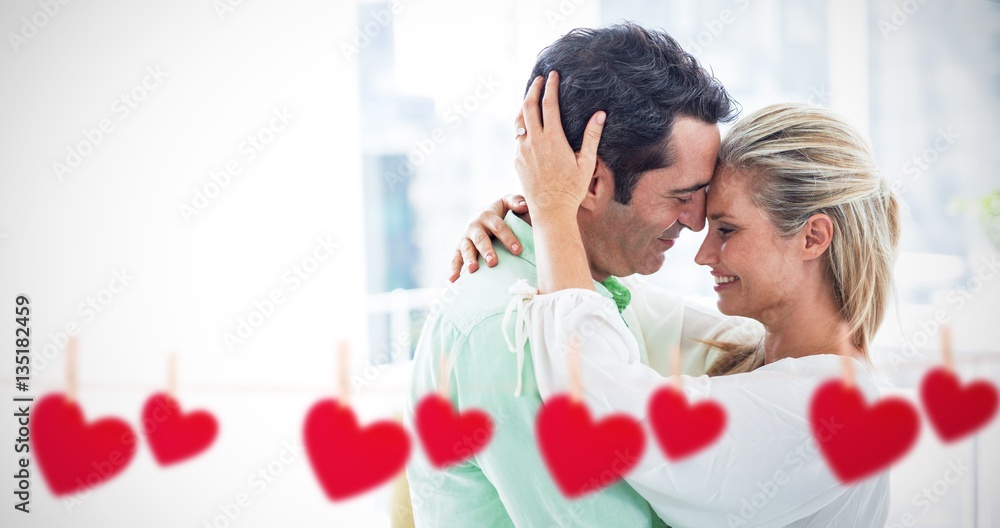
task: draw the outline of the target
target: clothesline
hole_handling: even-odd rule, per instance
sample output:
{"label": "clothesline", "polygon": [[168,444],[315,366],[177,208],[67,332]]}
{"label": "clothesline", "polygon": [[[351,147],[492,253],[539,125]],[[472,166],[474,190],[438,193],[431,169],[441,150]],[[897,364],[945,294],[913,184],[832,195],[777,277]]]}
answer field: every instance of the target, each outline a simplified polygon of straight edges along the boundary
{"label": "clothesline", "polygon": [[[320,394],[332,396],[336,395],[336,389],[329,385],[269,384],[229,384],[191,383],[189,384],[179,384],[178,388],[181,393],[194,392],[236,392],[302,394],[315,395]],[[165,390],[166,386],[162,384],[117,382],[78,383],[78,390],[119,391],[131,391],[144,392]],[[353,396],[363,395],[371,393],[378,394],[404,394],[408,392],[405,387],[391,388],[366,387],[361,389],[352,389]],[[50,383],[32,383],[30,393],[23,393],[30,396],[46,392],[65,391],[65,385],[59,382]],[[16,381],[12,378],[0,378],[0,384],[13,389]]]}

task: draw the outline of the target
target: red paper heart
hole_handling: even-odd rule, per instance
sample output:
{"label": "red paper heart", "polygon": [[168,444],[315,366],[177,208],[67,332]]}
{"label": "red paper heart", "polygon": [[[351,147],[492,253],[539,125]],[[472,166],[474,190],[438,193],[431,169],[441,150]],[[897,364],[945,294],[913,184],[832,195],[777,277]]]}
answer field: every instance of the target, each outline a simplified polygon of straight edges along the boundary
{"label": "red paper heart", "polygon": [[642,429],[634,419],[624,414],[611,415],[594,423],[586,406],[580,402],[573,402],[567,395],[552,397],[543,406],[537,415],[536,430],[542,456],[556,484],[565,496],[572,498],[596,491],[615,483],[638,463],[644,449],[645,439]]}
{"label": "red paper heart", "polygon": [[919,428],[919,419],[916,411],[910,403],[900,398],[888,397],[871,406],[866,403],[863,394],[854,386],[848,387],[843,380],[838,379],[825,382],[814,393],[810,407],[810,418],[811,428],[821,452],[837,477],[844,484],[849,484],[883,470],[903,456],[915,442]]}
{"label": "red paper heart", "polygon": [[921,400],[933,427],[944,442],[953,442],[974,432],[989,422],[995,415],[998,405],[998,393],[996,387],[984,380],[972,382],[962,389],[958,377],[953,373],[943,368],[936,368],[928,372],[922,381],[920,390]]}
{"label": "red paper heart", "polygon": [[354,411],[332,399],[324,399],[315,404],[307,414],[304,429],[306,450],[315,473],[330,500],[341,500],[371,489],[390,479],[402,470],[409,455],[410,441],[405,431],[399,424],[388,421],[376,422],[364,428],[359,427]]}
{"label": "red paper heart", "polygon": [[429,394],[422,399],[416,409],[415,423],[418,434],[427,455],[434,466],[440,469],[460,462],[471,457],[485,447],[492,437],[493,425],[489,415],[482,411],[473,409],[460,414],[456,413],[450,401],[436,394]]}
{"label": "red paper heart", "polygon": [[176,463],[196,455],[209,447],[215,439],[218,429],[217,422],[212,415],[204,411],[194,411],[184,415],[175,399],[164,393],[155,393],[144,403],[142,414],[142,429],[145,434],[155,458],[159,464],[164,466]]}
{"label": "red paper heart", "polygon": [[44,395],[35,405],[31,412],[31,427],[30,442],[31,452],[37,461],[42,474],[53,493],[58,496],[92,488],[120,473],[132,459],[136,450],[136,437],[129,425],[124,421],[114,418],[105,418],[89,424],[85,423],[83,413],[77,404],[68,400],[63,394]]}
{"label": "red paper heart", "polygon": [[715,442],[725,429],[726,415],[724,408],[714,401],[703,401],[693,405],[688,404],[683,392],[669,386],[659,389],[651,398],[649,404],[650,423],[660,446],[670,460],[679,460],[691,455]]}

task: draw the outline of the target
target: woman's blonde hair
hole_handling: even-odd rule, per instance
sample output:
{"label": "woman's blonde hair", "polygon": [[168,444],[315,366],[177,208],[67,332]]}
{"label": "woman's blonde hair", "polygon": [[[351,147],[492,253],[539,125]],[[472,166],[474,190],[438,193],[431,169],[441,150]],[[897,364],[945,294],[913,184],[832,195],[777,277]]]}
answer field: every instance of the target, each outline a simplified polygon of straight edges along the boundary
{"label": "woman's blonde hair", "polygon": [[[892,273],[899,237],[899,204],[877,168],[871,148],[859,132],[841,117],[827,109],[799,103],[785,103],[768,106],[740,120],[728,133],[720,148],[718,166],[748,179],[751,202],[763,211],[779,236],[790,237],[799,232],[814,214],[825,213],[833,221],[834,231],[826,256],[833,294],[856,345],[867,356],[870,342],[883,320],[892,288]],[[750,371],[764,365],[763,341],[756,344],[711,343],[724,351],[708,371],[711,376]]]}

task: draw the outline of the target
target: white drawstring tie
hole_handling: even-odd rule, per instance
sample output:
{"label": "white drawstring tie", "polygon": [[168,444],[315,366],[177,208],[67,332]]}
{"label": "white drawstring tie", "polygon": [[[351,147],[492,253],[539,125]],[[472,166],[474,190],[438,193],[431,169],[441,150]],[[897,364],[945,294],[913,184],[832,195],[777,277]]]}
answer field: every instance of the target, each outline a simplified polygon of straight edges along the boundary
{"label": "white drawstring tie", "polygon": [[[537,293],[537,288],[532,286],[524,279],[520,279],[510,286],[509,292],[513,295],[506,308],[502,324],[504,338],[508,346],[509,351],[516,354],[517,360],[517,382],[514,396],[520,396],[522,388],[522,374],[524,359],[524,349],[528,340],[529,326],[527,306]],[[508,331],[508,324],[516,309],[517,314],[514,326],[514,342],[511,341]]]}

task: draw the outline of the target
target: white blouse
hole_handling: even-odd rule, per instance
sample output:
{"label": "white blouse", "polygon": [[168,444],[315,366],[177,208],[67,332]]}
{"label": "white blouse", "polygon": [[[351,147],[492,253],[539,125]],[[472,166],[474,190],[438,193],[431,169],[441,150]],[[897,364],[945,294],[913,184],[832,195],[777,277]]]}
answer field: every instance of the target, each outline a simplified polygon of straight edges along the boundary
{"label": "white blouse", "polygon": [[[573,333],[581,337],[579,365],[584,400],[595,420],[610,413],[625,413],[639,419],[648,436],[642,460],[624,477],[671,527],[738,527],[742,526],[849,527],[884,526],[888,515],[888,471],[849,486],[841,485],[824,462],[810,431],[807,406],[819,384],[842,375],[842,360],[839,356],[823,355],[783,359],[747,373],[718,377],[682,375],[683,389],[690,404],[708,397],[724,407],[728,416],[725,432],[714,444],[679,462],[666,460],[647,421],[647,405],[652,394],[670,381],[642,362],[636,339],[618,314],[614,302],[591,290],[576,289],[541,295],[520,295],[516,303],[523,336],[528,340],[538,387],[543,399],[568,391],[566,344]],[[856,382],[869,401],[877,400],[879,393],[867,366],[855,360]]]}

